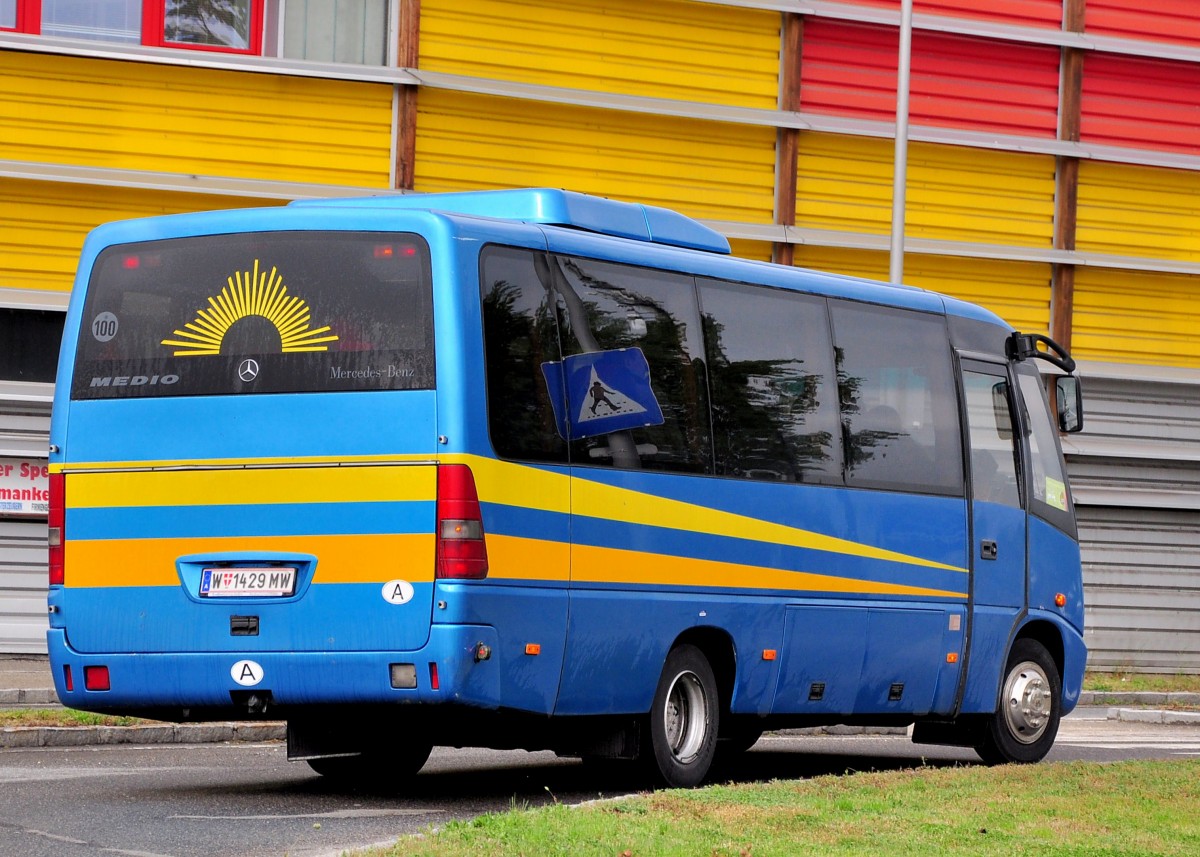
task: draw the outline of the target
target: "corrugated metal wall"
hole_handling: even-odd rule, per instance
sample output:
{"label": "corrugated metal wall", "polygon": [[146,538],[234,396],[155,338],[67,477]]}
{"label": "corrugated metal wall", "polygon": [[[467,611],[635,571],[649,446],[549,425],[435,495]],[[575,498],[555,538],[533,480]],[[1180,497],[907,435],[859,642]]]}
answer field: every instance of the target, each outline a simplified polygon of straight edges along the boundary
{"label": "corrugated metal wall", "polygon": [[1200,64],[1098,53],[1087,55],[1084,64],[1081,137],[1084,141],[1143,149],[1173,151],[1196,155],[1200,151]]}
{"label": "corrugated metal wall", "polygon": [[550,105],[445,91],[427,91],[420,94],[415,187],[419,192],[525,186],[554,186],[674,208],[692,216],[755,223],[773,222],[775,161],[773,128],[631,114],[615,125],[604,110],[574,106]]}
{"label": "corrugated metal wall", "polygon": [[80,249],[87,232],[105,222],[136,217],[212,209],[276,204],[270,200],[109,187],[74,183],[58,183],[0,178],[0,252],[3,285],[12,288],[54,291],[68,291],[73,279]]}
{"label": "corrugated metal wall", "polygon": [[780,15],[769,11],[667,0],[650,3],[633,0],[596,0],[583,4],[565,4],[551,0],[514,3],[501,0],[423,0],[421,7],[421,69],[484,78],[726,105],[774,109],[777,103],[780,37]]}
{"label": "corrugated metal wall", "polygon": [[[1005,0],[1001,3],[991,0],[914,0],[914,13],[959,16],[975,19],[1030,26],[1059,27],[1062,19],[1062,0]],[[864,5],[899,8],[902,0],[858,0]]]}
{"label": "corrugated metal wall", "polygon": [[392,89],[386,85],[172,66],[156,66],[89,58],[0,51],[0,159],[121,169],[387,188],[390,173]]}
{"label": "corrugated metal wall", "polygon": [[1200,398],[1194,374],[1176,370],[1146,370],[1131,378],[1127,367],[1111,365],[1084,366],[1088,413],[1086,432],[1067,442],[1068,462],[1078,509],[1085,578],[1089,664],[1096,669],[1128,668],[1148,672],[1200,672],[1200,475]]}
{"label": "corrugated metal wall", "polygon": [[[916,31],[912,39],[911,119],[912,123],[1053,138],[1056,134],[1060,52],[1053,47],[973,38],[956,34]],[[801,74],[801,108],[806,111],[889,121],[895,119],[898,42],[895,28],[869,24],[858,24],[813,18],[805,24]]]}
{"label": "corrugated metal wall", "polygon": [[[1075,259],[1073,351],[1085,360],[1125,365],[1087,386],[1095,421],[1073,450],[1070,464],[1084,490],[1080,510],[1099,653],[1119,649],[1118,631],[1170,613],[1157,605],[1195,587],[1185,535],[1200,534],[1200,500],[1164,488],[1180,462],[1138,445],[1115,454],[1105,425],[1121,425],[1114,437],[1157,438],[1160,424],[1187,435],[1200,419],[1184,400],[1200,401],[1200,301],[1200,161],[1200,72],[1200,59],[1184,50],[1200,47],[1200,23],[1193,0],[1088,0],[1084,33],[1175,45],[1159,57],[1152,42],[1128,42],[1122,49],[1062,48],[1063,0],[914,0],[920,21],[913,39],[912,117],[916,138],[909,151],[906,232],[922,248],[905,259],[906,281],[984,304],[1024,330],[1047,332],[1051,325],[1052,253],[1071,253],[1055,236],[1059,135],[1063,57],[1077,50],[1083,56],[1082,143],[1121,148],[1080,161]],[[787,225],[797,264],[886,279],[890,218],[899,0],[803,5],[798,100],[779,123],[788,4],[613,0],[567,5],[546,0],[422,0],[418,71],[442,77],[418,88],[414,187],[422,192],[545,184],[671,207],[727,227],[737,253],[766,259]],[[273,203],[279,188],[255,198],[255,182],[303,182],[330,188],[387,188],[405,135],[393,85],[338,78],[337,72],[267,73],[264,63],[213,69],[5,48],[0,51],[0,160],[114,173],[91,184],[75,175],[42,181],[0,177],[0,288],[66,292],[83,235],[101,221],[144,214]],[[1176,404],[1139,399],[1144,365],[1184,367],[1171,385]],[[183,192],[193,177],[247,181],[247,198]],[[29,540],[0,532],[0,555],[18,556]],[[149,170],[167,178],[124,183],[121,172]],[[783,187],[795,173],[794,222]],[[1128,642],[1146,652],[1164,647],[1138,638]],[[797,161],[784,160],[785,140],[799,148]],[[1122,613],[1121,599],[1142,611]]]}
{"label": "corrugated metal wall", "polygon": [[1099,34],[1166,41],[1182,44],[1200,45],[1200,17],[1197,12],[1195,0],[1154,0],[1148,3],[1143,0],[1086,0],[1085,25],[1087,31]]}

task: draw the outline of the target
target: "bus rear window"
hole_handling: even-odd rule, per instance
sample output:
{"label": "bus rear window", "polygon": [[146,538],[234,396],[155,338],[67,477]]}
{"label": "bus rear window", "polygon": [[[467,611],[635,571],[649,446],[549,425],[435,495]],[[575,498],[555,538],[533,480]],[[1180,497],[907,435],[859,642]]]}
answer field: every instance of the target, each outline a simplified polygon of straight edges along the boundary
{"label": "bus rear window", "polygon": [[429,250],[423,239],[413,234],[305,231],[203,236],[115,246],[101,252],[93,269],[80,330],[72,391],[74,399],[262,393],[428,389],[435,385]]}

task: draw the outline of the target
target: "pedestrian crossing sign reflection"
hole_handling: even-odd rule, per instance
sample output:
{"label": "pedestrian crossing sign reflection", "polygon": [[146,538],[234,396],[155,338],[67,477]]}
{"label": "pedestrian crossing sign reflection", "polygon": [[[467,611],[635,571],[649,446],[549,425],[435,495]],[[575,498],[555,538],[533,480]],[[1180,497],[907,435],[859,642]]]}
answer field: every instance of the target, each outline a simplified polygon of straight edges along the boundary
{"label": "pedestrian crossing sign reflection", "polygon": [[546,362],[542,368],[549,390],[560,435],[569,440],[573,440],[664,423],[662,411],[651,386],[648,362],[640,348],[631,348],[586,353],[569,357],[560,362]]}

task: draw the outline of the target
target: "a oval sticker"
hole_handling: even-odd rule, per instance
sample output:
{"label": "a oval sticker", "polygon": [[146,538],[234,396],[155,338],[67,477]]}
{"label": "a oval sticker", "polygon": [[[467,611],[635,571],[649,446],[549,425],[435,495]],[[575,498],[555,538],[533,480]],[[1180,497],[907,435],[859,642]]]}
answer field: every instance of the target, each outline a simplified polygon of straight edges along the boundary
{"label": "a oval sticker", "polygon": [[263,668],[256,662],[249,660],[240,660],[233,665],[230,672],[232,678],[238,685],[249,687],[258,685],[262,680],[264,676]]}
{"label": "a oval sticker", "polygon": [[410,601],[414,595],[414,588],[412,584],[404,580],[397,579],[385,583],[382,588],[382,595],[385,601],[394,605],[401,605]]}

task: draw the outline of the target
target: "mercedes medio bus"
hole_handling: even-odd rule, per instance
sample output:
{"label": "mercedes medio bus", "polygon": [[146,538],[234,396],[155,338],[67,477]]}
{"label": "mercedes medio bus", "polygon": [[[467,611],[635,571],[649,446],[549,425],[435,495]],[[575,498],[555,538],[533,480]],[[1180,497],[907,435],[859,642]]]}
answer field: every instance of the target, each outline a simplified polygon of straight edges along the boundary
{"label": "mercedes medio bus", "polygon": [[985,309],[928,291],[736,259],[719,233],[669,210],[558,191],[530,190],[297,202],[280,208],[167,216],[103,225],[86,239],[66,321],[51,431],[49,650],[59,699],[72,708],[173,720],[286,719],[289,755],[325,775],[391,779],[414,775],[435,745],[546,749],[590,759],[638,759],[663,783],[686,787],[703,781],[717,754],[744,751],[768,728],[824,724],[914,724],[914,741],[974,747],[986,762],[1036,762],[1049,751],[1062,716],[1077,704],[1085,661],[1080,557],[1074,512],[1057,434],[1081,427],[1080,393],[1069,356],[1043,336],[1018,333]]}

